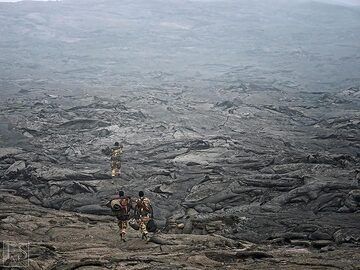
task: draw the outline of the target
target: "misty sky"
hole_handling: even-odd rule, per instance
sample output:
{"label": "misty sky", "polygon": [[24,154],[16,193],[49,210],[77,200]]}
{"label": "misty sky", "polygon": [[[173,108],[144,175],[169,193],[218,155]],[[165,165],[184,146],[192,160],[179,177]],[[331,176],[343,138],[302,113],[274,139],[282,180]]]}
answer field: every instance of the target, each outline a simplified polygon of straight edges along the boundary
{"label": "misty sky", "polygon": [[[0,86],[12,89],[24,81],[71,85],[110,86],[136,87],[154,85],[170,82],[183,83],[191,87],[215,87],[215,82],[220,84],[238,81],[252,82],[271,87],[289,88],[298,91],[330,91],[359,84],[360,56],[360,8],[360,0],[319,0],[315,3],[309,0],[135,0],[66,0],[59,2],[0,3]],[[318,2],[356,4],[358,7],[339,7]]]}
{"label": "misty sky", "polygon": [[[360,0],[313,0],[315,1],[327,3],[341,4],[344,5],[360,5]],[[31,0],[0,0],[0,2],[14,2],[29,1],[33,1]],[[220,0],[193,0],[196,1],[222,1]],[[58,0],[34,0],[37,1],[60,1]],[[310,1],[312,0],[308,0]]]}

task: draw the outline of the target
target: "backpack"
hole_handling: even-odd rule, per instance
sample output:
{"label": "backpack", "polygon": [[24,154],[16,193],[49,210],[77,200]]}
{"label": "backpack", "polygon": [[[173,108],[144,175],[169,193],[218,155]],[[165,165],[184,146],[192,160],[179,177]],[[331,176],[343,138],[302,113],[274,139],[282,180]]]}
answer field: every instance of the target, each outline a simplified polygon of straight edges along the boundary
{"label": "backpack", "polygon": [[156,232],[157,230],[157,224],[156,224],[154,219],[150,219],[146,225],[147,231],[150,232]]}
{"label": "backpack", "polygon": [[111,209],[114,215],[115,214],[117,216],[124,216],[129,215],[130,209],[130,205],[129,198],[118,198],[120,199],[115,199],[111,201]]}

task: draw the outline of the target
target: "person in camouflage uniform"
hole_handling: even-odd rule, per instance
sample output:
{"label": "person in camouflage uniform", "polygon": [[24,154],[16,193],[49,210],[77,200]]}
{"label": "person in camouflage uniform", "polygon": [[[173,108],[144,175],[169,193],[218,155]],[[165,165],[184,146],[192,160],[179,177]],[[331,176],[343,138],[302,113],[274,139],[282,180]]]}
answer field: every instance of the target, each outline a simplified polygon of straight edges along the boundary
{"label": "person in camouflage uniform", "polygon": [[139,195],[139,199],[136,200],[135,212],[135,216],[139,225],[139,228],[142,234],[142,239],[145,239],[147,242],[149,239],[148,237],[147,224],[153,216],[153,208],[152,208],[150,200],[146,197],[144,196],[144,192],[140,190]]}
{"label": "person in camouflage uniform", "polygon": [[120,175],[121,163],[121,156],[123,152],[123,145],[121,145],[117,142],[115,142],[114,146],[111,150],[111,165],[112,177],[117,177]]}
{"label": "person in camouflage uniform", "polygon": [[121,240],[125,242],[126,241],[125,237],[129,219],[130,219],[130,212],[132,208],[131,198],[125,195],[124,190],[123,192],[122,190],[118,192],[118,196],[117,197],[110,200],[106,205],[107,206],[111,208],[113,215],[117,217],[118,221],[118,225],[120,230],[120,234]]}

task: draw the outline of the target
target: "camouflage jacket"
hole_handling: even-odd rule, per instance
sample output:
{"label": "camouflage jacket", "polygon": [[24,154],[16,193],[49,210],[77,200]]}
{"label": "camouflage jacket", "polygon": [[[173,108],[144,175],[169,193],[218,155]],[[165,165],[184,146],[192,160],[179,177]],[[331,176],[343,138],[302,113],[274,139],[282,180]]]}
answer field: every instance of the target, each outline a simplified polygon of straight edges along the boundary
{"label": "camouflage jacket", "polygon": [[111,150],[111,160],[114,161],[121,161],[121,156],[123,152],[121,147],[113,147]]}
{"label": "camouflage jacket", "polygon": [[141,217],[148,216],[153,217],[153,209],[150,200],[146,197],[142,198],[140,198],[136,200],[135,211],[135,216],[137,217]]}

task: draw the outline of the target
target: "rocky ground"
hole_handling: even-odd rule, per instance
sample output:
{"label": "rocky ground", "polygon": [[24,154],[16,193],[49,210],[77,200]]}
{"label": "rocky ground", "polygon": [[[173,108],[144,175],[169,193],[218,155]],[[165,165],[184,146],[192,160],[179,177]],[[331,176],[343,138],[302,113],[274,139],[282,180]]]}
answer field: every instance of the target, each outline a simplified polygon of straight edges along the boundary
{"label": "rocky ground", "polygon": [[[292,269],[315,268],[356,269],[360,235],[359,143],[360,139],[360,87],[340,89],[334,92],[294,92],[228,80],[225,87],[193,91],[181,85],[169,85],[136,91],[120,91],[122,95],[112,96],[89,92],[85,94],[69,94],[65,91],[47,91],[27,89],[1,100],[0,122],[0,188],[2,193],[1,240],[30,241],[39,256],[32,259],[33,267],[72,269],[80,267],[125,267],[158,269],[191,268],[270,268],[287,267]],[[147,247],[132,233],[128,243],[120,244],[115,225],[103,203],[120,189],[133,196],[142,189],[153,202],[157,221],[162,231]],[[109,148],[115,140],[124,143],[123,169],[120,179],[111,179],[109,167]],[[124,245],[128,252],[122,253]]]}
{"label": "rocky ground", "polygon": [[[221,1],[203,0],[139,0],[135,1],[122,0],[28,1],[0,4],[0,240],[18,243],[30,242],[31,269],[222,269],[332,269],[359,269],[360,213],[360,125],[359,6],[333,5],[328,1],[238,0]],[[153,203],[160,232],[152,236],[150,244],[144,244],[135,231],[130,231],[128,243],[120,243],[116,223],[104,205],[121,188],[133,197],[142,189]],[[123,165],[120,179],[111,179],[109,150],[116,140],[124,145]],[[4,242],[2,252],[7,250]]]}
{"label": "rocky ground", "polygon": [[[114,236],[117,230],[115,220],[109,217],[79,214],[52,210],[33,205],[21,198],[6,192],[0,192],[2,240],[15,242],[24,245],[29,242],[29,261],[16,260],[17,265],[23,266],[27,269],[280,269],[358,269],[360,258],[359,247],[345,245],[342,249],[331,247],[325,248],[325,241],[318,241],[315,247],[304,247],[273,245],[265,244],[255,245],[249,242],[229,239],[216,234],[206,235],[172,234],[157,233],[153,235],[148,243],[143,242],[135,231],[129,231],[128,240],[125,244],[119,238]],[[14,261],[7,260],[4,265],[10,266]]]}

